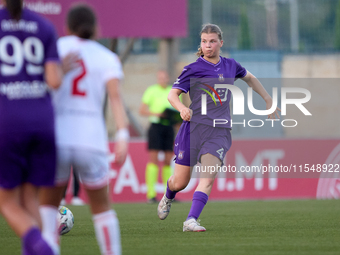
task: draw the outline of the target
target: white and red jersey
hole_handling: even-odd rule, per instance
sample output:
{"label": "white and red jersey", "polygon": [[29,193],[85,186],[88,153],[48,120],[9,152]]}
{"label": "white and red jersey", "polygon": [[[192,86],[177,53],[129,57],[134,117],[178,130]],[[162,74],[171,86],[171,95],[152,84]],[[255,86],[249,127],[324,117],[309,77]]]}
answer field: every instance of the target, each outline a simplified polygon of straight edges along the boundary
{"label": "white and red jersey", "polygon": [[103,151],[107,152],[107,134],[103,112],[103,106],[106,88],[106,83],[111,79],[116,78],[120,80],[123,78],[123,74],[122,67],[117,55],[95,41],[81,39],[75,36],[67,36],[59,39],[57,43],[58,51],[60,58],[64,58],[69,53],[74,52],[79,54],[80,62],[80,66],[66,74],[60,88],[52,94],[56,113],[56,129],[57,145]]}

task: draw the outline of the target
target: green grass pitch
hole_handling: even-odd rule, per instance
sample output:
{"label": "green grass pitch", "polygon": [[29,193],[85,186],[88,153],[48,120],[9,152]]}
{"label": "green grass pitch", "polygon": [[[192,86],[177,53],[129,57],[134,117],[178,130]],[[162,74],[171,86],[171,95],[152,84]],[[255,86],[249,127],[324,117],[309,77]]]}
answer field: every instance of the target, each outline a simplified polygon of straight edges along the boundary
{"label": "green grass pitch", "polygon": [[[202,226],[207,228],[207,232],[194,233],[182,232],[182,222],[186,219],[191,203],[174,203],[170,214],[166,220],[162,221],[158,219],[156,211],[157,204],[117,204],[112,206],[117,212],[120,222],[123,254],[143,254],[147,255],[160,254],[222,254],[239,255],[243,254],[258,255],[280,255],[287,254],[312,255],[316,254],[321,255],[340,254],[340,200],[298,200],[292,201],[283,200],[279,201],[246,201],[224,202],[209,202],[200,217]],[[91,218],[88,206],[68,206],[74,214],[75,224],[72,230],[61,238],[62,248],[61,255],[92,255],[99,254]],[[0,255],[13,255],[20,254],[20,241],[9,228],[2,217],[0,217]]]}

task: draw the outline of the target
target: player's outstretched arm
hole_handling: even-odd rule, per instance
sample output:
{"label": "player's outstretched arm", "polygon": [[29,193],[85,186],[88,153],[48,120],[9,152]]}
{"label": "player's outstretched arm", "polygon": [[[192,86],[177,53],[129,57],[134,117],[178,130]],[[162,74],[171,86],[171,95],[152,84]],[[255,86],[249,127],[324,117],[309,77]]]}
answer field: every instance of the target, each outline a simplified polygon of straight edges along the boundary
{"label": "player's outstretched arm", "polygon": [[[248,84],[248,86],[249,86],[263,98],[266,103],[266,108],[267,110],[271,108],[273,102],[271,97],[265,89],[259,80],[252,74],[248,71],[247,70],[247,74],[242,78],[240,78]],[[277,107],[275,111],[272,114],[268,115],[268,118],[272,119],[279,118],[279,111],[281,111],[280,108]]]}
{"label": "player's outstretched arm", "polygon": [[179,89],[174,88],[172,89],[171,89],[168,95],[168,100],[173,107],[180,112],[180,115],[182,119],[186,121],[190,121],[192,114],[192,110],[187,107],[181,102],[179,97],[180,95],[183,91]]}
{"label": "player's outstretched arm", "polygon": [[106,84],[111,107],[114,117],[117,129],[116,135],[115,154],[115,162],[119,164],[123,164],[126,158],[127,154],[129,136],[128,125],[128,121],[127,117],[122,100],[120,92],[120,85],[119,87],[120,81],[117,79],[111,79]]}

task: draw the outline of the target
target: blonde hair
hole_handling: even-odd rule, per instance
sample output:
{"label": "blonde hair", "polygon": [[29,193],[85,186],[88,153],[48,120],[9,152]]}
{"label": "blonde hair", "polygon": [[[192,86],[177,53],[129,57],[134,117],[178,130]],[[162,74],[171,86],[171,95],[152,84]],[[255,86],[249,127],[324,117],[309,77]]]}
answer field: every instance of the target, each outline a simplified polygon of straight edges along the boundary
{"label": "blonde hair", "polygon": [[[219,27],[217,25],[208,23],[209,24],[204,24],[200,33],[200,37],[202,34],[203,33],[207,33],[207,34],[211,33],[215,33],[217,34],[220,41],[224,40],[223,39],[222,35],[223,33]],[[202,54],[203,56],[203,52],[200,45],[198,48],[198,52],[197,50],[196,54],[199,58]]]}

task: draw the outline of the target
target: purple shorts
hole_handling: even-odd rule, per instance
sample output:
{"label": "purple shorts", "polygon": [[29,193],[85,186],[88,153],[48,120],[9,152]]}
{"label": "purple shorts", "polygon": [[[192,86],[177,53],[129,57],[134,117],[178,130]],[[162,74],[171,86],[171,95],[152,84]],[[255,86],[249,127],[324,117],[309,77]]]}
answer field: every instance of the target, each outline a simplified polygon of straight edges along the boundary
{"label": "purple shorts", "polygon": [[11,132],[0,133],[0,187],[7,189],[12,189],[24,183],[30,183],[36,186],[53,186],[55,177],[56,165],[56,154],[54,130],[50,128],[43,131],[33,131],[25,130],[21,132],[9,133]]}
{"label": "purple shorts", "polygon": [[175,140],[175,147],[174,152],[176,156],[175,162],[178,164],[188,166],[194,166],[198,162],[199,162],[202,155],[209,153],[215,156],[221,160],[223,165],[223,160],[227,152],[231,148],[232,141],[230,129],[224,128],[218,128],[199,123],[183,121]]}

